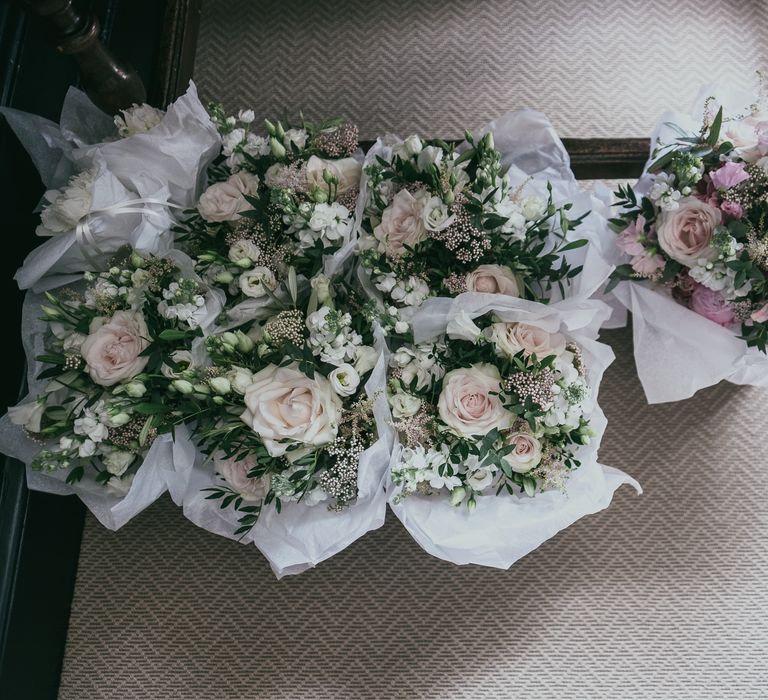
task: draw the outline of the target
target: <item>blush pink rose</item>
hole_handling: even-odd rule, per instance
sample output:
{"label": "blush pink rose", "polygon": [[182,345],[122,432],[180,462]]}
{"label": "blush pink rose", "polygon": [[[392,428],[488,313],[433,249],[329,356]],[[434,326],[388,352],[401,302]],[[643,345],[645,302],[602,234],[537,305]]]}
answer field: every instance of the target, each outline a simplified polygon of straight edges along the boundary
{"label": "blush pink rose", "polygon": [[495,264],[484,264],[467,274],[465,280],[467,291],[472,292],[502,294],[514,297],[520,297],[520,286],[517,278],[509,267]]}
{"label": "blush pink rose", "polygon": [[726,327],[732,325],[736,320],[732,306],[726,301],[720,292],[712,290],[700,284],[696,284],[693,290],[690,300],[690,305],[692,310],[710,320],[722,326]]}
{"label": "blush pink rose", "polygon": [[497,354],[512,357],[522,351],[526,356],[535,355],[540,359],[553,355],[558,356],[563,353],[566,348],[566,339],[562,334],[549,332],[536,326],[524,323],[514,323],[496,322],[490,328],[490,337],[496,346]]}
{"label": "blush pink rose", "polygon": [[214,184],[207,188],[200,198],[198,204],[198,210],[202,218],[209,222],[235,221],[241,218],[240,213],[252,208],[245,198],[246,195],[253,196],[258,192],[259,178],[245,171],[240,171],[229,177],[226,181]]}
{"label": "blush pink rose", "polygon": [[248,473],[256,466],[256,459],[251,453],[242,460],[236,460],[232,458],[226,458],[223,454],[215,455],[213,460],[215,469],[233,490],[237,492],[245,501],[261,501],[267,495],[272,481],[268,475],[257,478],[248,477]]}
{"label": "blush pink rose", "polygon": [[719,168],[711,172],[710,176],[713,186],[719,190],[728,189],[734,187],[748,179],[751,176],[746,172],[742,163],[731,162],[727,162]]}
{"label": "blush pink rose", "polygon": [[461,436],[467,437],[486,434],[495,428],[501,429],[511,427],[513,416],[502,404],[499,397],[501,378],[497,368],[490,364],[477,364],[470,367],[453,370],[445,375],[442,389],[438,402],[438,411],[441,419],[452,431]]}
{"label": "blush pink rose", "polygon": [[379,249],[391,257],[401,257],[406,252],[406,246],[411,248],[427,238],[427,230],[423,222],[423,213],[427,198],[422,191],[415,196],[406,189],[402,189],[395,196],[391,204],[383,212],[380,224],[376,226],[373,232],[374,237],[379,241]]}
{"label": "blush pink rose", "polygon": [[505,440],[506,445],[514,445],[514,450],[503,457],[503,458],[510,466],[513,471],[520,473],[526,473],[538,465],[542,458],[542,447],[540,441],[530,434],[525,432],[519,432],[511,435]]}
{"label": "blush pink rose", "polygon": [[97,384],[104,386],[111,386],[123,380],[132,378],[141,372],[148,362],[148,358],[140,355],[150,343],[148,330],[143,316],[140,312],[128,311],[117,311],[109,320],[93,330],[82,343],[80,351],[86,363],[90,377]]}
{"label": "blush pink rose", "polygon": [[721,223],[722,217],[720,210],[694,197],[685,197],[679,201],[679,209],[665,212],[661,216],[661,221],[657,229],[658,242],[663,251],[672,259],[691,268],[701,257],[706,257],[711,253],[710,244],[715,227]]}

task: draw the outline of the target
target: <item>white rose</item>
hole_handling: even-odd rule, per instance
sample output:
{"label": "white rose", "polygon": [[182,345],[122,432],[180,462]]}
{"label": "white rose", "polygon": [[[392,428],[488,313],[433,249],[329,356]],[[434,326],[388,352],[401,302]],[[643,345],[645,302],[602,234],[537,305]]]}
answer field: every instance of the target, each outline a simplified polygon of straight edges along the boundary
{"label": "white rose", "polygon": [[502,458],[509,464],[513,471],[520,473],[526,473],[535,467],[540,463],[542,456],[542,452],[541,443],[529,433],[519,432],[508,437],[505,441],[507,445],[514,445],[514,450]]}
{"label": "white rose", "polygon": [[467,291],[471,292],[504,294],[509,296],[520,297],[520,285],[515,275],[509,267],[495,264],[483,264],[465,276]]}
{"label": "white rose", "polygon": [[263,500],[269,491],[272,479],[267,475],[256,478],[248,477],[248,473],[256,466],[256,458],[249,454],[242,460],[236,460],[232,458],[227,458],[221,452],[213,457],[215,469],[229,486],[241,496],[244,502],[255,502]]}
{"label": "white rose", "polygon": [[129,379],[140,373],[148,363],[148,358],[141,354],[148,346],[150,341],[149,334],[143,315],[139,312],[129,311],[118,311],[104,324],[100,318],[97,323],[93,323],[91,332],[81,345],[81,353],[92,381],[102,386],[111,386],[125,379]]}
{"label": "white rose", "polygon": [[422,190],[415,196],[405,189],[401,189],[395,196],[392,202],[382,213],[381,223],[373,229],[373,235],[379,242],[379,250],[391,257],[401,257],[406,251],[405,245],[411,248],[427,238],[427,231],[423,221],[423,212],[427,194]]}
{"label": "white rose", "polygon": [[438,402],[438,412],[444,424],[457,434],[465,437],[485,435],[495,428],[501,429],[510,427],[513,421],[512,415],[502,404],[498,394],[501,390],[501,378],[497,368],[489,364],[475,364],[468,368],[462,368],[450,371],[444,377],[442,390]]}
{"label": "white rose", "polygon": [[229,381],[232,388],[235,392],[241,395],[245,394],[248,387],[253,381],[253,375],[248,369],[233,365],[229,371],[225,375],[226,379]]}
{"label": "white rose", "polygon": [[332,175],[336,177],[338,182],[336,191],[339,196],[358,186],[362,172],[362,165],[355,159],[350,157],[332,160],[311,156],[305,165],[308,189],[316,186],[329,193],[329,186],[323,178],[323,174],[326,170]]}
{"label": "white rose", "polygon": [[431,231],[440,231],[451,225],[455,219],[455,214],[451,214],[448,206],[438,196],[433,196],[429,198],[424,206],[422,217],[425,228]]}
{"label": "white rose", "polygon": [[403,392],[399,392],[389,397],[389,402],[392,410],[392,414],[395,419],[400,419],[410,417],[416,414],[421,407],[422,403],[421,399],[411,394]]}
{"label": "white rose", "polygon": [[114,450],[105,456],[103,461],[105,467],[108,472],[116,476],[122,476],[134,460],[136,456],[131,452],[118,450]]}
{"label": "white rose", "polygon": [[360,382],[360,376],[353,366],[346,363],[340,365],[330,372],[328,378],[334,391],[341,396],[352,396],[356,391]]}
{"label": "white rose", "polygon": [[213,184],[201,195],[197,208],[202,218],[209,222],[235,221],[240,219],[240,213],[252,208],[246,199],[246,195],[253,196],[257,194],[259,183],[259,177],[245,171],[239,171],[229,177],[226,181]]}
{"label": "white rose", "polygon": [[533,325],[522,323],[509,323],[499,322],[492,325],[489,330],[491,339],[495,345],[499,356],[507,356],[511,357],[522,351],[527,356],[535,354],[539,360],[551,355],[559,356],[565,351],[566,343],[565,337],[559,333],[550,333]]}
{"label": "white rose", "polygon": [[277,281],[272,271],[268,268],[260,266],[242,273],[239,278],[239,285],[241,290],[247,297],[258,298],[268,295],[268,291],[274,290],[277,286]]}
{"label": "white rose", "polygon": [[13,406],[8,408],[8,417],[13,424],[21,426],[30,432],[37,433],[41,431],[41,422],[45,409],[45,404],[37,401],[31,401]]}
{"label": "white rose", "polygon": [[118,115],[114,117],[114,122],[121,137],[127,137],[146,132],[159,124],[166,113],[147,104],[134,104],[131,108],[121,111],[122,116]]}
{"label": "white rose", "polygon": [[232,262],[237,263],[246,259],[254,263],[261,257],[261,249],[252,241],[245,239],[240,239],[231,245],[228,252],[228,257]]}
{"label": "white rose", "polygon": [[358,374],[362,376],[374,368],[378,360],[379,354],[373,347],[362,345],[355,347],[354,366]]}
{"label": "white rose", "polygon": [[419,170],[423,171],[429,168],[433,165],[438,165],[442,160],[444,153],[441,148],[434,146],[427,146],[421,150],[417,158],[417,166]]}
{"label": "white rose", "polygon": [[477,339],[482,333],[481,329],[475,324],[470,316],[466,312],[462,311],[451,317],[446,328],[446,334],[451,338],[464,340],[476,343]]}
{"label": "white rose", "polygon": [[314,380],[306,376],[295,362],[287,366],[281,367],[270,365],[254,375],[252,384],[247,388],[244,398],[246,409],[241,416],[242,420],[260,436],[269,454],[274,457],[283,456],[292,442],[315,447],[328,444],[336,438],[342,406],[341,400],[332,389],[329,380],[316,373]]}

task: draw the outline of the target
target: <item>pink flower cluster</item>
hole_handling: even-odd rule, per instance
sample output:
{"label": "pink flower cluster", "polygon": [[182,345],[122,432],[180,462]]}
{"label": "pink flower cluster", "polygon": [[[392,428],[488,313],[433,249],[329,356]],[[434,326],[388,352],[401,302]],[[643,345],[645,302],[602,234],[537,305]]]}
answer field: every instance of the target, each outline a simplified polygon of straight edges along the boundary
{"label": "pink flower cluster", "polygon": [[640,214],[636,220],[632,223],[618,236],[617,243],[619,249],[626,254],[632,256],[630,263],[634,271],[645,277],[649,277],[658,271],[664,268],[665,264],[664,258],[652,249],[646,249],[644,242],[648,240],[652,234],[646,234],[644,230],[646,219]]}

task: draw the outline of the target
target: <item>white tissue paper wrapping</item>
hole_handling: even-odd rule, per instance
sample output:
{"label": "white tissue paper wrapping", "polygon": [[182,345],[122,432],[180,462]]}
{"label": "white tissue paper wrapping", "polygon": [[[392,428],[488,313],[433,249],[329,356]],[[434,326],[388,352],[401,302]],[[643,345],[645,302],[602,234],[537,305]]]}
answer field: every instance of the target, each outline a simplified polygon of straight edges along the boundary
{"label": "white tissue paper wrapping", "polygon": [[[607,201],[589,194],[580,187],[570,167],[570,158],[561,140],[544,114],[530,109],[524,109],[505,114],[482,128],[475,136],[479,138],[489,132],[493,134],[495,147],[500,151],[503,164],[509,166],[508,173],[512,191],[521,186],[523,195],[536,194],[547,201],[547,182],[551,183],[553,198],[556,206],[570,202],[574,205],[568,213],[569,219],[574,219],[585,213],[590,212],[583,222],[567,234],[567,240],[588,239],[588,245],[562,254],[573,268],[583,264],[583,271],[575,278],[564,283],[566,298],[600,296],[599,290],[614,269],[604,248],[608,245],[605,234],[610,208]],[[375,163],[378,155],[389,160],[394,146],[402,140],[398,137],[389,135],[378,139],[366,156],[365,165]],[[361,225],[368,196],[367,181],[364,174],[356,212],[357,227]],[[626,321],[623,311],[606,319],[603,327],[616,327],[625,325]],[[552,301],[563,298],[556,286],[552,291]],[[468,146],[465,141],[457,148],[464,151]],[[363,279],[366,289],[370,291],[374,288]]]}
{"label": "white tissue paper wrapping", "polygon": [[[72,175],[91,168],[97,173],[92,189],[93,199],[88,224],[94,235],[95,245],[80,245],[74,230],[53,236],[29,255],[16,277],[21,289],[48,289],[73,281],[67,275],[97,268],[108,254],[127,244],[146,253],[164,253],[173,245],[170,229],[180,208],[193,207],[205,185],[207,167],[220,151],[220,137],[198,98],[194,85],[190,84],[188,92],[171,105],[159,124],[147,132],[120,139],[112,119],[102,112],[79,90],[72,87],[66,96],[59,125],[37,116],[6,108],[0,110],[33,160],[47,189],[60,189]],[[137,204],[138,199],[152,201]],[[145,211],[129,211],[138,207]]]}
{"label": "white tissue paper wrapping", "polygon": [[[463,312],[474,318],[493,311],[501,320],[531,323],[551,332],[561,332],[581,347],[588,373],[589,387],[590,423],[597,434],[588,446],[579,446],[576,455],[582,465],[569,475],[565,493],[555,490],[538,493],[532,498],[525,495],[495,495],[495,490],[479,497],[476,510],[470,514],[465,506],[453,507],[445,495],[422,496],[412,494],[395,504],[395,496],[400,490],[387,480],[390,507],[409,532],[424,550],[437,557],[458,564],[476,564],[505,569],[583,516],[603,510],[610,504],[614,491],[623,484],[630,484],[640,493],[640,484],[623,472],[600,464],[597,454],[606,425],[606,419],[597,402],[599,384],[604,371],[614,358],[612,350],[594,339],[610,311],[603,302],[571,299],[548,305],[496,295],[465,293],[453,299],[433,299],[426,301],[413,320],[417,343],[444,333],[450,319]],[[402,448],[396,441],[391,464],[395,464]]]}
{"label": "white tissue paper wrapping", "polygon": [[[26,464],[27,485],[30,489],[61,495],[76,494],[104,526],[112,530],[120,528],[156,500],[166,489],[165,472],[174,469],[183,469],[194,460],[195,451],[185,426],[177,430],[175,441],[168,435],[159,436],[151,446],[126,493],[121,494],[109,487],[100,485],[86,477],[72,485],[66,483],[67,470],[44,472],[32,470],[30,464],[43,445],[31,440],[20,426],[14,425],[6,414],[0,420],[0,451]],[[42,295],[27,293],[23,307],[22,334],[28,365],[28,395],[21,403],[31,401],[41,394],[47,381],[35,379],[44,366],[34,358],[44,352],[44,342],[47,324],[39,319],[41,303],[46,303]]]}
{"label": "white tissue paper wrapping", "polygon": [[[688,399],[701,389],[726,380],[734,384],[768,387],[768,356],[738,338],[739,333],[724,328],[676,302],[665,288],[648,282],[622,281],[610,293],[632,314],[634,353],[638,375],[649,403],[653,404]],[[705,102],[710,95],[716,98],[715,111],[722,104],[725,116],[744,114],[756,100],[755,95],[711,84],[701,90],[690,113],[665,112],[659,119],[654,129],[651,141],[652,150],[658,139],[669,144],[679,135],[669,124],[673,124],[696,134],[701,129]],[[606,229],[607,244],[607,260],[616,265],[629,261],[619,251],[615,243],[616,234]],[[653,179],[647,169],[655,159],[651,157],[646,163],[646,171],[635,188],[638,193],[647,194]]]}
{"label": "white tissue paper wrapping", "polygon": [[358,497],[352,505],[338,512],[328,510],[327,501],[311,505],[301,502],[284,502],[279,514],[272,505],[264,507],[255,526],[242,537],[233,535],[239,526],[238,519],[241,515],[231,507],[221,509],[219,501],[205,499],[209,494],[201,489],[226,483],[215,474],[213,463],[198,451],[194,464],[170,470],[165,474],[170,493],[174,501],[183,508],[184,515],[197,525],[216,534],[254,544],[264,554],[277,577],[299,573],[338,553],[367,532],[383,525],[386,511],[386,497],[384,485],[393,437],[384,389],[386,378],[386,360],[382,335],[377,332],[376,345],[380,352],[378,361],[365,386],[367,395],[374,398],[374,412],[379,438],[361,456],[358,475]]}

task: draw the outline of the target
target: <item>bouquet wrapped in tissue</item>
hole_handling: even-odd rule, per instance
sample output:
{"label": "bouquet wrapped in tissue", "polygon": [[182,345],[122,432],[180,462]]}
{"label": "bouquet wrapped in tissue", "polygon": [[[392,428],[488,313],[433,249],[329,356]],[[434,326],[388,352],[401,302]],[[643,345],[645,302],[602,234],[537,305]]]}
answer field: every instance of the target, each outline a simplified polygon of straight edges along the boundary
{"label": "bouquet wrapped in tissue", "polygon": [[[177,251],[161,258],[128,251],[114,258],[107,272],[85,274],[85,284],[67,287],[41,297],[28,296],[24,331],[30,363],[29,396],[4,417],[0,439],[3,451],[28,463],[30,483],[44,490],[79,492],[107,526],[117,527],[164,491],[163,470],[170,467],[175,449],[170,440],[179,416],[168,396],[176,372],[189,365],[194,338],[200,338],[222,308],[223,294],[200,283],[189,260]],[[186,440],[183,428],[175,437],[180,444]],[[130,504],[114,510],[126,497]]]}
{"label": "bouquet wrapped in tissue", "polygon": [[655,153],[637,187],[620,188],[617,194],[620,211],[612,221],[620,263],[609,286],[624,305],[633,312],[636,356],[640,378],[651,402],[685,399],[699,389],[726,378],[738,384],[768,384],[768,360],[765,355],[768,338],[768,240],[766,225],[768,210],[768,112],[755,98],[714,90],[701,99],[694,113],[704,122],[696,125],[694,116],[664,115],[654,135]]}
{"label": "bouquet wrapped in tissue", "polygon": [[380,139],[366,156],[362,200],[359,214],[360,258],[370,292],[381,299],[380,321],[385,330],[406,334],[412,314],[427,298],[434,296],[454,296],[466,292],[497,293],[516,298],[544,301],[575,295],[588,295],[602,283],[612,269],[583,248],[591,241],[599,241],[594,228],[600,224],[600,215],[591,211],[601,203],[580,192],[569,168],[567,153],[544,116],[528,110],[509,114],[486,127],[477,139],[467,132],[465,144],[456,149],[441,141],[424,141],[418,137]]}
{"label": "bouquet wrapped in tissue", "polygon": [[414,317],[415,345],[403,345],[390,357],[388,389],[393,421],[400,443],[394,450],[388,496],[393,510],[421,546],[434,555],[458,563],[476,563],[505,568],[583,515],[601,510],[609,504],[614,490],[624,482],[638,486],[630,477],[597,463],[597,451],[606,423],[597,403],[597,390],[604,369],[613,359],[612,351],[594,340],[609,311],[602,302],[569,300],[548,305],[496,295],[469,293],[450,299],[429,299]]}

